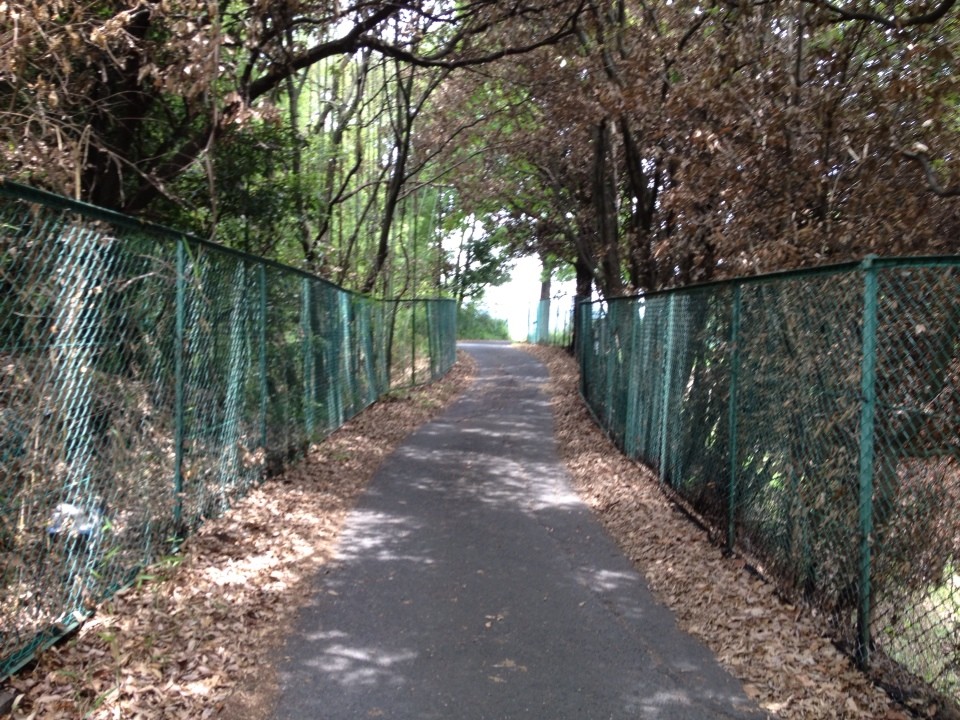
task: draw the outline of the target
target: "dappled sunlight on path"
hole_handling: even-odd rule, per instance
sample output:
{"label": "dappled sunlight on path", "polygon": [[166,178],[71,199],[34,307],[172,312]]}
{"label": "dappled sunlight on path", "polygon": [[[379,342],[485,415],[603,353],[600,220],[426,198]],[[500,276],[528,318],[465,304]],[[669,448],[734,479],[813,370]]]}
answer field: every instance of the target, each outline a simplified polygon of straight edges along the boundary
{"label": "dappled sunlight on path", "polygon": [[761,718],[737,685],[698,642],[678,631],[671,615],[653,601],[644,583],[571,489],[563,466],[557,460],[549,398],[544,394],[545,370],[538,361],[507,345],[467,344],[480,369],[474,386],[441,416],[415,433],[385,462],[349,518],[333,566],[316,584],[314,600],[304,609],[283,653],[277,718],[552,718]]}

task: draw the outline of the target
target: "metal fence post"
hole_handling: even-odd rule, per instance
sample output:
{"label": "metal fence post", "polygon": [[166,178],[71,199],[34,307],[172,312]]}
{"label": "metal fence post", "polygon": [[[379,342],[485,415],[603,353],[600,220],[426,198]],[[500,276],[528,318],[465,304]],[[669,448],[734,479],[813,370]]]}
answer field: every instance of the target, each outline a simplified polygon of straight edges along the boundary
{"label": "metal fence post", "polygon": [[185,398],[184,378],[185,330],[185,295],[186,249],[184,239],[178,238],[176,245],[176,283],[174,369],[175,374],[174,401],[175,405],[174,410],[175,434],[174,443],[174,496],[173,519],[177,534],[181,531],[183,503],[183,467]]}
{"label": "metal fence post", "polygon": [[374,366],[374,332],[373,327],[371,301],[365,299],[359,307],[360,317],[362,321],[361,339],[364,344],[364,368],[367,378],[367,392],[365,400],[368,405],[374,403],[381,393]]}
{"label": "metal fence post", "polygon": [[672,383],[674,348],[675,335],[674,328],[675,305],[676,293],[669,295],[668,304],[666,338],[666,347],[663,377],[663,383],[661,405],[661,424],[659,470],[659,478],[661,482],[667,482],[667,456],[670,391]]}
{"label": "metal fence post", "polygon": [[592,326],[590,330],[590,336],[587,340],[587,334],[590,315],[593,311],[591,301],[581,296],[576,306],[575,316],[577,339],[575,351],[580,369],[579,378],[579,390],[582,397],[587,398],[587,392],[588,386],[587,375],[592,369],[590,359],[591,354],[587,349],[593,347]]}
{"label": "metal fence post", "polygon": [[416,385],[416,317],[417,301],[415,300],[410,301],[411,307],[411,385]]}
{"label": "metal fence post", "polygon": [[613,339],[615,335],[612,327],[617,305],[606,302],[606,314],[602,328],[602,340],[605,374],[604,396],[603,405],[605,412],[605,422],[608,432],[613,432],[614,406],[613,397],[614,391],[614,363],[623,361],[614,347]]}
{"label": "metal fence post", "polygon": [[624,450],[628,457],[633,458],[637,457],[637,448],[638,434],[636,430],[639,399],[637,384],[637,374],[640,370],[637,356],[638,330],[639,323],[637,301],[631,300],[628,304],[630,311],[631,328],[627,372],[627,404],[624,437]]}
{"label": "metal fence post", "polygon": [[344,291],[337,291],[340,299],[342,342],[344,351],[341,355],[343,373],[338,381],[346,386],[349,397],[349,402],[344,404],[351,416],[358,411],[357,402],[358,395],[354,370],[355,364],[356,343],[353,324],[355,315],[352,296]]}
{"label": "metal fence post", "polygon": [[425,318],[427,326],[427,344],[430,372],[429,381],[435,378],[436,369],[435,358],[435,330],[436,332],[435,321],[432,311],[432,304],[429,300],[425,300],[424,304]]}
{"label": "metal fence post", "polygon": [[859,462],[859,569],[857,619],[857,638],[856,659],[861,668],[867,668],[870,658],[871,580],[871,545],[873,510],[873,488],[876,388],[877,313],[878,282],[874,256],[867,256],[861,266],[864,276],[861,371],[861,408]]}
{"label": "metal fence post", "polygon": [[327,386],[328,401],[333,413],[331,417],[336,426],[340,426],[346,417],[345,384],[343,380],[343,356],[346,351],[344,323],[342,308],[343,291],[334,291],[332,296],[327,299],[328,310],[331,326],[327,334],[325,359],[328,377]]}
{"label": "metal fence post", "polygon": [[739,342],[742,304],[741,285],[735,285],[733,291],[730,338],[730,379],[728,405],[728,428],[729,472],[728,505],[727,552],[733,552],[736,538],[736,506],[738,502],[738,490],[737,479],[738,473],[737,402],[739,379],[740,353]]}
{"label": "metal fence post", "polygon": [[303,399],[305,427],[308,439],[312,439],[314,434],[314,413],[315,395],[313,388],[315,379],[314,372],[313,334],[312,321],[311,281],[304,277],[301,284],[302,306],[301,325],[302,329],[304,366],[303,371]]}
{"label": "metal fence post", "polygon": [[267,445],[267,418],[268,396],[267,369],[267,296],[266,270],[264,264],[260,263],[258,267],[259,302],[260,315],[259,336],[260,403],[260,444],[265,454]]}

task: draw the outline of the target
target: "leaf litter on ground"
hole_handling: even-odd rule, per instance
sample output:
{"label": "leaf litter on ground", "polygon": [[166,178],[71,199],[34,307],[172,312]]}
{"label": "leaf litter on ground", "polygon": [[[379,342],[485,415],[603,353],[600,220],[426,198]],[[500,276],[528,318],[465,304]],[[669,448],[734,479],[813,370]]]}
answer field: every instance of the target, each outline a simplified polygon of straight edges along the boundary
{"label": "leaf litter on ground", "polygon": [[304,459],[257,487],[219,518],[209,520],[183,545],[179,554],[164,559],[144,571],[138,581],[103,604],[74,637],[46,652],[9,682],[16,696],[12,713],[14,720],[151,718],[255,720],[268,716],[277,683],[269,667],[296,609],[310,600],[311,580],[330,562],[347,512],[381,462],[408,434],[440,412],[468,385],[476,367],[469,356],[461,352],[453,369],[437,383],[389,394],[310,449]]}
{"label": "leaf litter on ground", "polygon": [[[440,412],[470,382],[475,366],[462,352],[454,369],[441,382],[392,395],[372,406],[309,451],[308,457],[255,489],[220,518],[208,521],[180,552],[148,569],[142,580],[104,604],[71,640],[47,652],[10,682],[17,694],[14,720],[143,718],[261,720],[269,716],[277,686],[270,667],[294,612],[309,599],[310,580],[330,563],[340,528],[353,501],[383,460],[410,432]],[[652,471],[622,455],[594,423],[579,395],[577,363],[560,348],[525,347],[548,366],[558,445],[576,489],[642,573],[660,600],[675,612],[680,627],[702,640],[743,684],[747,694],[773,717],[793,720],[822,718],[904,720],[910,717],[873,684],[819,630],[810,612],[780,601],[773,587],[749,571],[742,560],[726,556],[660,489]]]}

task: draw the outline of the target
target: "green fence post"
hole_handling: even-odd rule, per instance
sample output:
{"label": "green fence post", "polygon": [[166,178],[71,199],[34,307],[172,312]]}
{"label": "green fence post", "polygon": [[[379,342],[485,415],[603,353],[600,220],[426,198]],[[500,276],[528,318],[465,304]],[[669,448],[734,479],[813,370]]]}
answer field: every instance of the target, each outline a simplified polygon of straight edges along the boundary
{"label": "green fence post", "polygon": [[351,416],[358,411],[357,402],[358,394],[354,370],[356,346],[354,322],[355,314],[352,296],[344,291],[339,291],[341,317],[342,347],[346,350],[339,355],[342,362],[341,369],[342,374],[339,379],[339,383],[346,387],[350,402],[343,404]]}
{"label": "green fence post", "polygon": [[340,291],[327,287],[324,291],[323,303],[325,320],[323,334],[322,355],[325,372],[324,394],[326,406],[327,427],[335,428],[342,424],[345,415],[342,391],[343,383],[340,382],[341,322],[339,303]]}
{"label": "green fence post", "polygon": [[586,385],[585,376],[588,362],[586,348],[589,346],[585,339],[586,328],[587,324],[585,318],[588,308],[587,306],[588,300],[578,296],[575,307],[574,320],[576,325],[575,330],[576,335],[574,351],[580,371],[578,384],[581,397],[586,397]]}
{"label": "green fence post", "polygon": [[391,324],[392,316],[390,310],[393,304],[381,298],[377,303],[378,310],[377,335],[377,346],[378,350],[377,361],[378,385],[378,396],[388,392],[391,384],[389,359],[392,355],[392,337],[393,329]]}
{"label": "green fence post", "polygon": [[308,439],[312,439],[314,432],[314,415],[315,395],[313,391],[314,381],[314,365],[312,319],[311,288],[311,280],[303,277],[301,286],[302,304],[301,325],[303,341],[303,357],[304,361],[303,374],[303,394],[304,420]]}
{"label": "green fence post", "polygon": [[605,410],[605,416],[604,420],[607,431],[612,433],[614,406],[613,398],[614,388],[614,362],[621,362],[618,358],[619,354],[613,346],[614,333],[611,327],[616,305],[607,301],[605,321],[602,326],[602,343],[604,362],[604,395],[603,406]]}
{"label": "green fence post", "polygon": [[174,370],[175,374],[174,420],[175,424],[174,453],[174,499],[173,516],[175,532],[181,533],[183,502],[183,467],[185,400],[184,375],[185,332],[186,252],[185,241],[179,237],[176,246],[176,281]]}
{"label": "green fence post", "polygon": [[637,348],[638,338],[638,308],[636,300],[627,303],[631,323],[629,351],[627,358],[627,403],[624,434],[624,452],[629,457],[634,459],[637,455],[637,448],[638,434],[636,429],[638,405],[639,401],[637,383],[637,375],[639,368]]}
{"label": "green fence post", "polygon": [[267,410],[268,404],[267,361],[267,289],[265,264],[260,263],[258,267],[259,300],[260,312],[259,341],[260,398],[260,444],[265,454],[267,445]]}
{"label": "green fence post", "polygon": [[428,364],[430,368],[427,383],[432,379],[434,371],[434,326],[431,314],[431,304],[429,300],[424,300],[423,303],[427,334],[427,354]]}
{"label": "green fence post", "polygon": [[727,551],[733,553],[736,537],[736,507],[738,500],[737,472],[738,468],[737,415],[737,404],[740,358],[739,339],[742,304],[741,285],[735,285],[733,291],[730,339],[730,380],[728,404],[728,431],[729,469]]}
{"label": "green fence post", "polygon": [[416,385],[416,315],[417,303],[415,299],[411,301],[411,385]]}
{"label": "green fence post", "polygon": [[661,410],[661,423],[659,476],[660,482],[667,482],[668,422],[669,418],[669,405],[673,371],[674,341],[675,341],[674,322],[676,294],[669,295],[668,304],[666,338],[666,346],[664,367]]}
{"label": "green fence post", "polygon": [[364,368],[367,378],[367,393],[365,399],[367,405],[373,404],[379,396],[380,390],[374,366],[374,336],[372,317],[371,300],[364,300],[359,308],[362,325],[362,340],[364,344]]}
{"label": "green fence post", "polygon": [[875,256],[868,256],[861,265],[864,276],[864,297],[862,328],[860,449],[859,456],[859,574],[857,618],[857,636],[856,659],[861,668],[867,668],[870,659],[871,581],[871,546],[873,507],[874,436],[876,393],[877,308],[878,286]]}
{"label": "green fence post", "polygon": [[447,360],[447,370],[453,367],[457,360],[457,339],[458,333],[457,324],[456,307],[453,301],[449,299],[445,301],[447,324],[448,357]]}
{"label": "green fence post", "polygon": [[539,301],[537,312],[537,325],[536,344],[549,344],[550,340],[549,314],[550,306],[550,300],[547,298]]}
{"label": "green fence post", "polygon": [[577,360],[577,364],[580,370],[578,383],[581,396],[584,388],[583,375],[585,371],[586,354],[585,349],[586,345],[583,334],[585,330],[585,322],[583,319],[586,309],[586,300],[581,298],[581,296],[576,296],[574,308],[574,356]]}

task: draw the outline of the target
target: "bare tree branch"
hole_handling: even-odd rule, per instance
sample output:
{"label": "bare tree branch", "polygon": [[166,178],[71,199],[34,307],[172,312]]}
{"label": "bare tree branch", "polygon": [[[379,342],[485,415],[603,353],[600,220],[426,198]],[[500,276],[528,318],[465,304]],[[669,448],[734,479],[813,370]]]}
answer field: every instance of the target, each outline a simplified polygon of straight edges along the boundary
{"label": "bare tree branch", "polygon": [[536,41],[523,45],[506,47],[486,54],[449,60],[445,58],[449,51],[431,56],[418,55],[399,46],[388,43],[376,37],[367,37],[362,40],[362,46],[376,51],[385,56],[423,67],[440,67],[448,69],[455,69],[487,64],[505,58],[525,54],[541,48],[556,44],[567,37],[574,34],[578,15],[583,6],[582,1],[575,13],[568,17],[558,30]]}
{"label": "bare tree branch", "polygon": [[897,29],[914,26],[933,24],[945,17],[955,4],[956,0],[943,0],[930,11],[919,15],[900,17],[893,15],[885,17],[877,13],[857,10],[848,10],[825,0],[812,0],[812,4],[835,14],[840,21],[863,21],[877,24],[890,29]]}
{"label": "bare tree branch", "polygon": [[902,152],[903,156],[919,164],[924,172],[927,183],[931,191],[939,197],[945,198],[960,197],[960,186],[944,187],[941,183],[929,158],[924,152],[913,152],[904,150]]}

